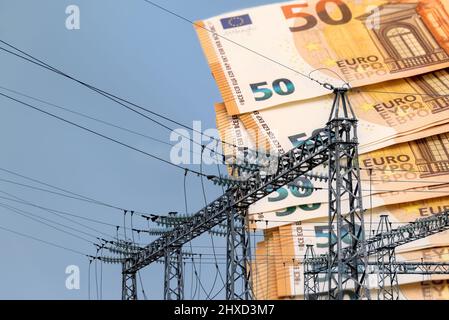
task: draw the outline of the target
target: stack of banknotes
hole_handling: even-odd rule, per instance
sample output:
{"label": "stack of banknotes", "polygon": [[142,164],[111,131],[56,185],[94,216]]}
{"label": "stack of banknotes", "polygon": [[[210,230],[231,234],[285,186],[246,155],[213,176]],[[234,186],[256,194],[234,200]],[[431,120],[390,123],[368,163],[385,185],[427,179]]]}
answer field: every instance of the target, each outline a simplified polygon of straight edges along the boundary
{"label": "stack of banknotes", "polygon": [[[304,0],[279,3],[241,10],[196,22],[195,27],[210,68],[224,101],[215,104],[216,121],[231,176],[244,175],[258,164],[258,158],[280,155],[301,144],[316,131],[327,125],[333,100],[332,87],[347,87],[351,106],[358,119],[359,157],[365,213],[365,225],[367,237],[376,232],[381,214],[388,214],[393,227],[449,209],[449,0]],[[328,194],[325,167],[320,167],[308,175],[296,179],[294,183],[275,191],[249,208],[250,228],[264,230],[264,237],[257,239],[252,278],[257,299],[302,299],[304,291],[302,265],[306,244],[313,244],[318,254],[327,252],[327,237]],[[422,276],[402,274],[399,278],[401,298],[406,299],[449,299],[449,275]],[[397,251],[397,261],[449,261],[449,233],[442,233],[399,247]],[[377,288],[377,275],[369,275],[369,284],[374,293]],[[343,210],[348,207],[347,199],[343,198]],[[248,160],[248,154],[258,155]],[[252,167],[244,167],[252,160]]]}

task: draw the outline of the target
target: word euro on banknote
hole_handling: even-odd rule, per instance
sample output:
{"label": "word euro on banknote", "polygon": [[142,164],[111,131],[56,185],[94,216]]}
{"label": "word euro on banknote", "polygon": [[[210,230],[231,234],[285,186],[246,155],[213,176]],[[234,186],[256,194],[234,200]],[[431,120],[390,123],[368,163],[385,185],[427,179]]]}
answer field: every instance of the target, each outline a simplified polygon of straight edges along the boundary
{"label": "word euro on banknote", "polygon": [[361,170],[362,186],[364,190],[369,190],[373,193],[396,191],[412,188],[427,186],[446,183],[449,172],[449,133],[442,133],[437,135],[426,137],[403,143],[394,145],[359,155],[359,162]]}
{"label": "word euro on banknote", "polygon": [[[432,144],[433,138],[422,138],[412,142],[387,148],[361,156],[363,169],[362,174],[363,189],[365,198],[371,194],[371,205],[376,206],[430,198],[444,195],[447,190],[444,166],[444,161],[428,166],[429,175],[420,174],[421,169],[413,165],[414,157],[409,147],[419,145],[421,149],[425,149],[427,144]],[[270,195],[260,200],[249,208],[249,214],[256,214],[267,213],[270,217],[278,214],[282,217],[287,215],[302,216],[307,219],[321,215],[318,211],[328,199],[327,182],[308,176],[301,176],[290,184],[275,191]],[[223,147],[230,162],[239,157],[238,148],[243,147],[265,149],[268,144],[264,142],[253,143],[252,137],[258,135],[253,132],[258,130],[246,129],[239,117],[228,115],[223,104],[216,104],[217,127],[220,133],[221,138],[227,142]],[[425,137],[434,133],[449,131],[449,125],[440,125],[422,131],[419,135],[411,133],[418,139],[420,134]],[[449,147],[443,138],[436,141],[438,149]],[[285,148],[290,148],[287,144],[293,145],[289,139],[283,139]],[[432,156],[424,150],[428,158]],[[323,174],[326,170],[315,173]],[[437,166],[443,169],[436,171]],[[397,158],[391,158],[394,153]],[[439,177],[437,182],[433,177]],[[408,149],[408,154],[403,153]],[[444,137],[444,135],[433,137]],[[369,168],[371,170],[371,180]]]}
{"label": "word euro on banknote", "polygon": [[408,77],[444,68],[449,66],[449,2],[442,0],[306,0],[272,4],[233,12],[196,22],[195,27],[212,72],[220,90],[229,113],[233,115],[259,110],[289,102],[307,99],[327,94],[329,90],[319,83],[337,85],[348,83],[353,87],[357,87],[393,79]]}
{"label": "word euro on banknote", "polygon": [[[354,90],[349,93],[349,100],[358,120],[359,153],[364,153],[392,145],[399,142],[413,140],[415,134],[429,128],[449,122],[449,68],[405,79],[399,79],[364,87],[360,91]],[[328,95],[323,97],[302,101],[291,102],[278,107],[258,111],[238,116],[247,128],[256,129],[275,147],[279,144],[287,150],[301,143],[315,132],[326,125],[333,105],[333,95]]]}

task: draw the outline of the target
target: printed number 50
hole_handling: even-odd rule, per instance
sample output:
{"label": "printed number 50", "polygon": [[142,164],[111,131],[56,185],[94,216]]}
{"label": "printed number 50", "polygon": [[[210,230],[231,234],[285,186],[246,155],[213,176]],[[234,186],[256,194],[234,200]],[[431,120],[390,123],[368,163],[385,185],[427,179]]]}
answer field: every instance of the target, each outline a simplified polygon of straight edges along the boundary
{"label": "printed number 50", "polygon": [[292,94],[295,90],[294,84],[290,80],[286,79],[277,79],[272,84],[272,89],[268,87],[263,86],[268,86],[268,82],[263,82],[252,84],[250,86],[254,94],[263,94],[258,96],[254,96],[256,101],[263,101],[268,99],[273,96],[273,91],[279,95],[288,95]]}
{"label": "printed number 50", "polygon": [[[320,20],[329,25],[338,25],[345,24],[351,20],[352,14],[350,9],[343,1],[339,0],[320,0],[316,5],[316,12]],[[281,8],[283,12],[286,19],[299,18],[304,19],[304,24],[300,26],[290,27],[291,32],[295,32],[302,31],[310,29],[316,26],[318,22],[318,19],[312,15],[302,11],[302,9],[308,7],[308,3],[303,3],[301,4],[297,4],[282,6]],[[328,12],[327,3],[332,3],[337,6],[341,13],[341,18],[337,19],[333,18]]]}

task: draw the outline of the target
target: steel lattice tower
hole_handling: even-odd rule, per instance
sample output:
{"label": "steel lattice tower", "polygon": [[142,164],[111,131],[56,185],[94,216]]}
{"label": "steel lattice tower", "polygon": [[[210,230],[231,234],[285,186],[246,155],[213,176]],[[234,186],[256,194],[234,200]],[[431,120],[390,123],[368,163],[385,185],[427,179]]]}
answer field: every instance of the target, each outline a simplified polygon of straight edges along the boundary
{"label": "steel lattice tower", "polygon": [[[310,264],[304,264],[304,300],[318,300],[319,296],[319,286],[318,279],[319,273],[314,271],[314,266]],[[312,259],[316,258],[315,252],[313,246],[314,245],[306,245],[306,250],[304,260],[308,259]]]}
{"label": "steel lattice tower", "polygon": [[381,237],[381,245],[382,249],[377,252],[376,257],[378,269],[378,300],[399,300],[399,289],[396,260],[395,251],[395,246],[392,246],[388,238],[383,235],[385,235],[392,230],[388,217],[388,215],[381,215],[381,219],[376,233]]}
{"label": "steel lattice tower", "polygon": [[[358,243],[365,240],[360,175],[358,159],[357,120],[347,97],[348,88],[334,88],[335,96],[327,128],[328,133],[331,143],[328,149],[329,155],[329,230],[328,295],[329,300],[342,300],[345,292],[353,292],[355,299],[369,298],[369,290],[366,285],[367,255],[357,249]],[[342,201],[345,197],[349,200],[349,207],[347,212],[342,212]],[[347,254],[342,254],[345,249]]]}
{"label": "steel lattice tower", "polygon": [[183,267],[183,254],[180,247],[167,247],[164,253],[164,264],[165,268],[164,273],[164,300],[184,300],[184,290]]}
{"label": "steel lattice tower", "polygon": [[[250,263],[251,253],[249,229],[246,222],[247,215],[245,210],[243,215],[238,213],[232,208],[227,217],[227,254],[226,277],[226,300],[252,300],[253,298],[251,282],[251,267]],[[241,282],[241,286],[239,286],[239,282]]]}
{"label": "steel lattice tower", "polygon": [[122,264],[122,300],[137,300],[137,289],[136,276],[136,272],[128,272],[127,270],[133,263],[132,259],[126,259]]}

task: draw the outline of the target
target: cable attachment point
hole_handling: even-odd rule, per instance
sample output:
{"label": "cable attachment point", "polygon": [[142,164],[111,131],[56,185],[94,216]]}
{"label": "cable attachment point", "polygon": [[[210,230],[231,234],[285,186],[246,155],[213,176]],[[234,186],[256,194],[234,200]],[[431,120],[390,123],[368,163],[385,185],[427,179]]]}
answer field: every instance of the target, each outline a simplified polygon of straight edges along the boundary
{"label": "cable attachment point", "polygon": [[326,89],[331,91],[335,90],[335,87],[332,85],[328,83],[325,83],[321,85]]}

